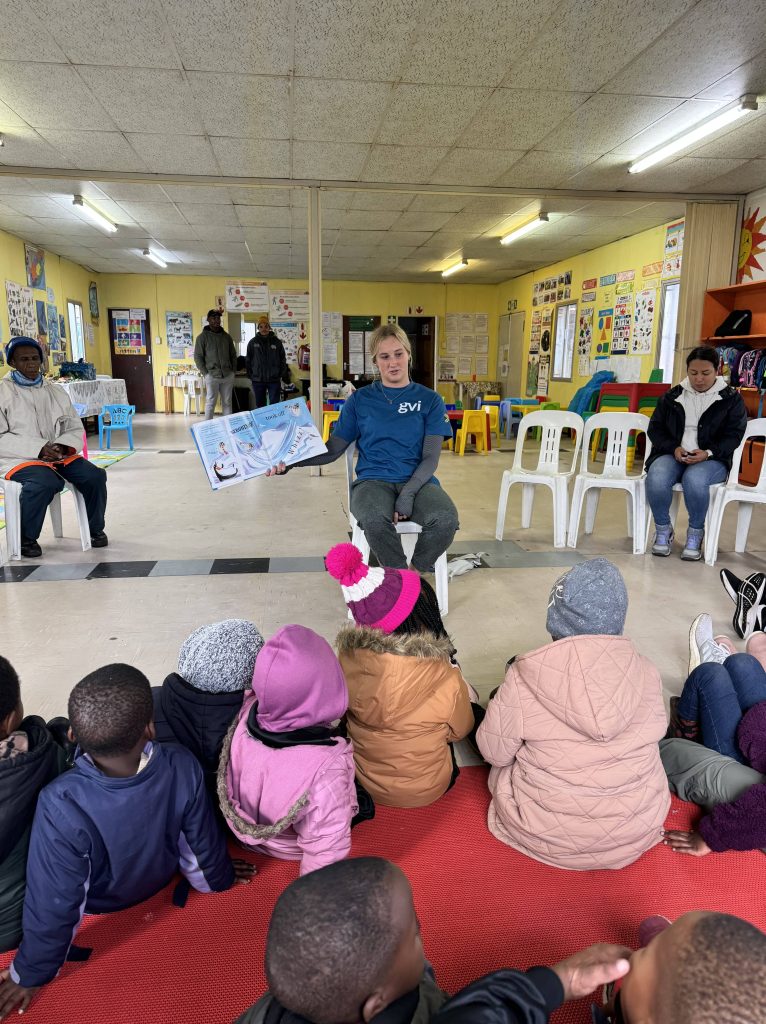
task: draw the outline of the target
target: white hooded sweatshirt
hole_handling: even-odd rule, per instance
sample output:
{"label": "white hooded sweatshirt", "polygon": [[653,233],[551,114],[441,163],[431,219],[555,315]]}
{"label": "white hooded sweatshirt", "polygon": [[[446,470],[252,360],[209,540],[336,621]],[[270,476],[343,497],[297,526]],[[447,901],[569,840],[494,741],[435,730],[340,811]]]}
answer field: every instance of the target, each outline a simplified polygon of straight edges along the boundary
{"label": "white hooded sweatshirt", "polygon": [[686,451],[694,451],[698,449],[698,427],[700,418],[712,404],[720,399],[720,394],[727,386],[725,379],[719,375],[707,391],[701,393],[694,390],[687,377],[683,379],[680,386],[682,390],[676,400],[683,407],[685,415],[685,426],[681,446]]}

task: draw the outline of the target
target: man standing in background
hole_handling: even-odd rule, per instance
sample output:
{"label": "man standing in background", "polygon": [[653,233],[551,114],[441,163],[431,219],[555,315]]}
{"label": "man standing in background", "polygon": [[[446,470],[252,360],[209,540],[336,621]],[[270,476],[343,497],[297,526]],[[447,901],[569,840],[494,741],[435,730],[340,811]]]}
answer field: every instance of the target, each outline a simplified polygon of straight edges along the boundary
{"label": "man standing in background", "polygon": [[272,330],[267,315],[258,318],[256,334],[248,344],[246,358],[247,374],[251,378],[257,408],[265,406],[268,392],[268,404],[277,404],[280,400],[281,380],[290,381],[284,347],[281,341]]}
{"label": "man standing in background", "polygon": [[233,339],[221,326],[221,312],[217,309],[210,309],[207,315],[207,325],[195,340],[194,360],[198,370],[204,376],[206,389],[205,420],[212,420],[219,392],[221,397],[223,415],[232,414],[232,395],[236,366],[236,351]]}

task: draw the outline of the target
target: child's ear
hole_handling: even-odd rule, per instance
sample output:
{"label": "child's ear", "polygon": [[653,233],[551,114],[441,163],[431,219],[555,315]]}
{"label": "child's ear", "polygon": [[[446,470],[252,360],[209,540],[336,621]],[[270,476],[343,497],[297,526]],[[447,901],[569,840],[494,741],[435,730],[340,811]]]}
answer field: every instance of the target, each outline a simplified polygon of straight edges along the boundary
{"label": "child's ear", "polygon": [[153,720],[146,726],[145,736],[147,740],[155,741],[156,737],[156,728]]}
{"label": "child's ear", "polygon": [[70,724],[67,733],[67,737],[70,742],[76,744],[77,742],[76,737]]}
{"label": "child's ear", "polygon": [[380,990],[377,990],[367,998],[364,1003],[362,1009],[362,1021],[366,1024],[385,1009],[388,1003],[383,994]]}

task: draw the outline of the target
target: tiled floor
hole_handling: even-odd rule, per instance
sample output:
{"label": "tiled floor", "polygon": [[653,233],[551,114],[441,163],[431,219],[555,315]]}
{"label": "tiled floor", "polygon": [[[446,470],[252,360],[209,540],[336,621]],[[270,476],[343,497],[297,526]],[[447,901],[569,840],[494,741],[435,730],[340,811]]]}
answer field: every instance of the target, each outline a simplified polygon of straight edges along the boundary
{"label": "tiled floor", "polygon": [[[113,660],[137,664],[155,684],[175,668],[179,644],[199,624],[230,616],[250,617],[267,636],[287,622],[303,622],[331,640],[346,620],[339,586],[323,572],[322,557],[331,545],[347,538],[345,467],[342,461],[317,476],[297,470],[280,479],[260,479],[216,493],[209,488],[191,441],[188,417],[137,416],[135,431],[138,452],[109,469],[108,548],[82,553],[70,501],[63,497],[65,538],[55,541],[47,524],[42,536],[43,560],[13,563],[8,572],[24,580],[0,587],[3,629],[2,651],[20,671],[27,710],[47,715],[64,712],[69,689],[84,673]],[[603,495],[594,534],[580,538],[578,551],[552,549],[551,499],[546,492],[537,498],[532,529],[520,530],[520,489],[512,488],[503,543],[493,539],[500,479],[513,458],[508,442],[488,456],[443,454],[438,475],[458,506],[462,524],[451,553],[483,552],[486,566],[451,581],[448,622],[465,674],[484,698],[500,682],[507,657],[548,642],[544,627],[549,588],[559,574],[580,558],[602,554],[612,559],[624,573],[630,596],[627,630],[642,652],[657,663],[669,692],[677,692],[685,677],[688,623],[699,611],[710,610],[719,629],[729,627],[733,606],[720,585],[717,569],[672,559],[633,556],[625,531],[625,503],[617,492]],[[755,510],[748,555],[733,555],[733,512],[727,515],[719,562],[740,574],[766,567],[766,511]]]}

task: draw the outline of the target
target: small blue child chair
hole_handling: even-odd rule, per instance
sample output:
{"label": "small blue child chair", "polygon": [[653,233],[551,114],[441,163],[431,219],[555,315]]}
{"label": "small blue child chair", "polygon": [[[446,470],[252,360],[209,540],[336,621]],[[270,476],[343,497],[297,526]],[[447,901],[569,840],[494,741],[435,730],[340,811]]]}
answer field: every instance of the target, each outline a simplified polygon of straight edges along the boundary
{"label": "small blue child chair", "polygon": [[[130,451],[134,449],[132,426],[132,421],[135,410],[135,405],[105,405],[98,417],[99,437],[99,449],[104,450],[103,438],[106,432],[106,448],[111,449],[111,432],[115,429],[126,430]],[[108,414],[109,422],[104,422],[104,414]]]}

